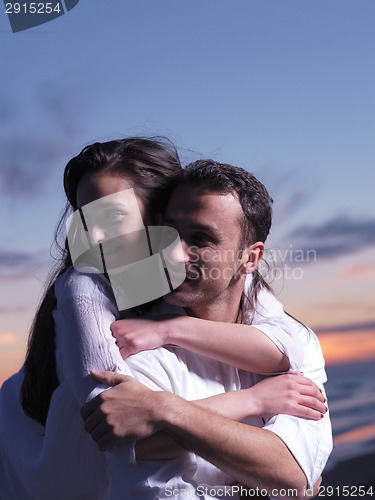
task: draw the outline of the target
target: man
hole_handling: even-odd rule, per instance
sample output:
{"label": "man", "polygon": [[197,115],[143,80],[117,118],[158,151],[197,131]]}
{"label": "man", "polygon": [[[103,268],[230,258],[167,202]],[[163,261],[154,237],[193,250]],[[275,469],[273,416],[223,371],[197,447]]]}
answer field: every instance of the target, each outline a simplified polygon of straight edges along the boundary
{"label": "man", "polygon": [[[331,448],[329,420],[326,416],[319,423],[281,415],[267,423],[264,429],[232,421],[186,401],[168,392],[153,392],[129,378],[107,373],[97,377],[108,385],[119,384],[86,405],[82,412],[88,429],[104,449],[115,439],[136,440],[150,436],[159,430],[165,430],[187,449],[192,450],[244,485],[263,489],[273,496],[286,496],[284,490],[293,489],[292,497],[306,495],[307,486],[311,487],[321,473]],[[241,169],[205,160],[189,165],[181,182],[172,193],[166,214],[166,223],[175,227],[179,231],[182,244],[180,255],[175,258],[185,261],[187,280],[166,298],[167,303],[183,307],[189,315],[223,323],[246,322],[242,316],[243,294],[246,275],[254,271],[263,255],[264,243],[271,225],[271,200],[263,185],[250,174]],[[311,361],[304,371],[317,371],[317,383],[325,382],[323,362],[313,334],[309,337],[303,326],[296,323],[294,327],[297,335],[305,345],[305,357]],[[259,380],[250,374],[241,373],[241,388],[249,387]],[[258,274],[253,281],[250,300],[254,303],[260,287]],[[232,373],[228,371],[224,377],[224,388]],[[172,356],[165,364],[167,371],[173,361]],[[194,373],[198,369],[196,365],[190,368]],[[127,361],[132,364],[132,356]]]}

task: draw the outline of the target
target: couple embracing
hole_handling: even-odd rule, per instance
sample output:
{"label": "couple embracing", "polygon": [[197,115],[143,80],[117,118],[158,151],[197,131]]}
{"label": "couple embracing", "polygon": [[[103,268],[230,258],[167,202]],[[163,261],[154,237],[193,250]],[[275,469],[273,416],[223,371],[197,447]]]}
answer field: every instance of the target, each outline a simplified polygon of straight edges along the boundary
{"label": "couple embracing", "polygon": [[[333,444],[323,385],[326,380],[322,351],[313,332],[285,312],[257,270],[271,225],[272,200],[264,186],[251,174],[242,169],[210,160],[199,160],[182,169],[177,152],[171,143],[158,139],[130,138],[88,146],[67,164],[64,174],[64,186],[68,201],[66,215],[72,210],[89,243],[90,266],[76,256],[75,238],[67,240],[61,263],[47,289],[32,326],[25,363],[19,373],[4,383],[0,395],[0,469],[1,499],[137,499],[245,497],[257,491],[272,497],[311,497],[316,493],[321,474]],[[158,247],[159,266],[146,267],[156,254],[148,227],[167,225],[178,237],[166,254]],[[147,299],[130,302],[135,289]],[[119,264],[123,255],[131,257]]]}

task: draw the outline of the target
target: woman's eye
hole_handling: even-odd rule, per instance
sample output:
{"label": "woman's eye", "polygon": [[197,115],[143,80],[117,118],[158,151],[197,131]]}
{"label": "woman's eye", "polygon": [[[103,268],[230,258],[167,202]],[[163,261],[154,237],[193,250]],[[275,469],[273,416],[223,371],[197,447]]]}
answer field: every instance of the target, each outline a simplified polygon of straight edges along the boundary
{"label": "woman's eye", "polygon": [[121,221],[126,214],[125,213],[120,211],[114,210],[115,211],[111,211],[106,214],[106,217],[109,221],[114,222]]}

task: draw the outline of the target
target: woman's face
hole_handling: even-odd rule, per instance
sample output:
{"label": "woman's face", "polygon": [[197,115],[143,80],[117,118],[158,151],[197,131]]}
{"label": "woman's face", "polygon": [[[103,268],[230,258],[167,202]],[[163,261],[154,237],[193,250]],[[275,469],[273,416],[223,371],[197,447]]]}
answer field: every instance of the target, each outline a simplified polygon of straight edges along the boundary
{"label": "woman's face", "polygon": [[123,176],[100,173],[92,175],[86,174],[80,181],[77,191],[77,204],[80,209],[84,219],[89,237],[92,245],[102,244],[103,252],[108,269],[113,269],[139,259],[143,245],[139,244],[140,233],[147,223],[145,206],[141,199],[135,193],[131,184]]}

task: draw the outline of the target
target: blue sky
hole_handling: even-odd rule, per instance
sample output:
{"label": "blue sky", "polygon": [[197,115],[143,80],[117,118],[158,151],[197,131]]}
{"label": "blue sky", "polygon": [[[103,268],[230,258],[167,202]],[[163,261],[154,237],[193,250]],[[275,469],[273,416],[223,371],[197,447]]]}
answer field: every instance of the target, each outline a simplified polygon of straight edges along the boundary
{"label": "blue sky", "polygon": [[0,82],[0,221],[2,236],[0,242],[0,337],[17,339],[23,350],[26,332],[43,282],[53,230],[64,203],[61,178],[65,163],[87,143],[128,135],[166,135],[176,142],[184,161],[203,155],[241,166],[253,172],[266,184],[275,200],[275,219],[269,245],[282,248],[318,249],[317,262],[304,265],[304,279],[291,281],[283,292],[287,305],[316,326],[375,321],[369,296],[373,280],[375,218],[373,196],[375,181],[374,154],[375,80],[374,44],[375,6],[373,0],[287,0],[225,0],[139,0],[133,3],[120,0],[83,0],[66,15],[39,27],[13,34],[4,11],[0,13],[2,78]]}

